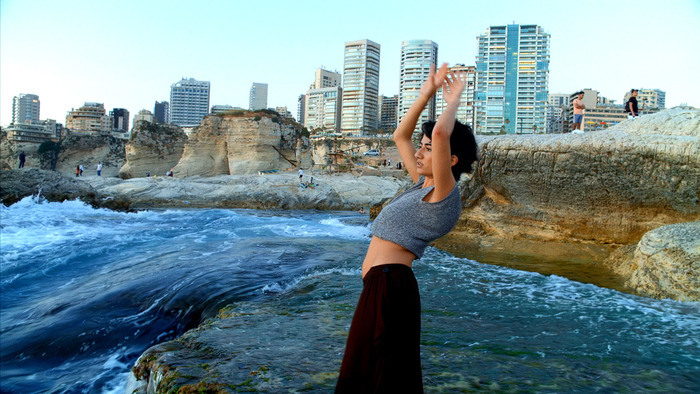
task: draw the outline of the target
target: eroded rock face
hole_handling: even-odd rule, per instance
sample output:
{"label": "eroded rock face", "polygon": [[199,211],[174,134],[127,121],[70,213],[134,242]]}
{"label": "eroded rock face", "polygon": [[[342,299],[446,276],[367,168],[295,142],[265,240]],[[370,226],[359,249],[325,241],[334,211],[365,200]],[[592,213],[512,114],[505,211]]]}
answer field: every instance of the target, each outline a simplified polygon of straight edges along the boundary
{"label": "eroded rock face", "polygon": [[683,301],[700,301],[700,221],[663,226],[645,234],[637,245],[632,262],[633,272],[627,284],[643,295],[658,298],[671,298]]}
{"label": "eroded rock face", "polygon": [[700,111],[679,108],[625,122],[604,131],[581,134],[487,137],[481,141],[479,162],[472,180],[463,184],[462,193],[465,203],[457,231],[500,238],[626,244],[635,243],[649,230],[671,223],[683,222],[700,218]]}
{"label": "eroded rock face", "polygon": [[146,122],[137,122],[132,131],[132,137],[125,149],[126,162],[119,172],[119,177],[126,179],[146,176],[146,174],[163,176],[175,166],[181,158],[187,138],[186,134],[176,125],[157,124]]}
{"label": "eroded rock face", "polygon": [[96,175],[96,167],[101,161],[103,165],[102,176],[116,176],[119,170],[125,164],[125,141],[120,139],[109,136],[98,136],[86,135],[82,133],[69,133],[60,143],[60,150],[56,167],[56,170],[68,176],[74,176],[77,165],[82,164],[85,171],[83,175],[88,176]]}
{"label": "eroded rock face", "polygon": [[305,144],[298,141],[302,138],[300,125],[265,113],[246,112],[238,115],[226,114],[206,117],[190,136],[185,146],[182,157],[173,170],[176,177],[256,174],[259,171],[282,170],[303,164],[303,152],[308,151],[308,140]]}

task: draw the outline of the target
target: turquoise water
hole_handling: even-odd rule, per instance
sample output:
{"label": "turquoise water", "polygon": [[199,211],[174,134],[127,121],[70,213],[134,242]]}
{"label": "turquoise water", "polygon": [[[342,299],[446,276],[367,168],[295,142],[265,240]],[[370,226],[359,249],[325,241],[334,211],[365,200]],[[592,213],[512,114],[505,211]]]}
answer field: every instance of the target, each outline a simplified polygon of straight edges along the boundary
{"label": "turquoise water", "polygon": [[[264,365],[267,380],[252,381],[252,388],[264,391],[301,390],[325,392],[332,389],[350,319],[361,288],[359,265],[369,242],[368,217],[346,212],[227,210],[169,210],[129,213],[96,210],[79,202],[44,203],[28,198],[8,208],[0,208],[2,259],[0,263],[0,389],[4,392],[124,392],[134,360],[150,346],[179,337],[228,305],[246,318],[208,321],[211,326],[224,326],[236,336],[231,353],[243,378]],[[427,392],[454,392],[480,390],[527,392],[700,392],[700,305],[693,303],[649,299],[551,276],[479,263],[430,248],[414,268],[421,290],[423,313],[422,354],[425,387]],[[227,379],[236,383],[239,377],[233,371]]]}

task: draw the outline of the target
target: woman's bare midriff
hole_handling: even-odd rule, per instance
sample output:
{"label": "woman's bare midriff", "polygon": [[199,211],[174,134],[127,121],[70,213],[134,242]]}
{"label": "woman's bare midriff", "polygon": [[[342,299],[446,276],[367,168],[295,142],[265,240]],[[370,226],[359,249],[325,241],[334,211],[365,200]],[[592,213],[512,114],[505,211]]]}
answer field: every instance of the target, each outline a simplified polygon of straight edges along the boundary
{"label": "woman's bare midriff", "polygon": [[372,267],[388,264],[402,264],[411,267],[413,261],[416,257],[414,254],[403,247],[393,242],[389,241],[373,236],[370,243],[362,268],[362,276],[363,278]]}

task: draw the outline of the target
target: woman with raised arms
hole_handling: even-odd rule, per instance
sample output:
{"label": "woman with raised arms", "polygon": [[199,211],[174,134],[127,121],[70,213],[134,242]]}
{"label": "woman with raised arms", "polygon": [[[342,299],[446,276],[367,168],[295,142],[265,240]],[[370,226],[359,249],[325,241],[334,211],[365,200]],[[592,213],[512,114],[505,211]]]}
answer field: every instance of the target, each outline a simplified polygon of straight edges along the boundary
{"label": "woman with raised arms", "polygon": [[[394,139],[405,166],[414,183],[412,187],[397,197],[382,210],[372,225],[372,238],[362,266],[363,289],[351,325],[335,393],[358,393],[379,392],[408,393],[423,392],[420,358],[420,298],[417,282],[411,268],[413,261],[422,257],[425,248],[434,240],[448,233],[455,226],[461,211],[461,200],[457,182],[463,172],[471,172],[472,164],[477,159],[477,146],[470,127],[455,120],[465,82],[465,74],[448,73],[447,64],[443,64],[436,73],[434,65],[417,98],[401,121],[394,134]],[[436,122],[428,121],[423,124],[419,148],[414,147],[412,136],[421,113],[439,88],[443,88],[443,97],[447,106]]]}

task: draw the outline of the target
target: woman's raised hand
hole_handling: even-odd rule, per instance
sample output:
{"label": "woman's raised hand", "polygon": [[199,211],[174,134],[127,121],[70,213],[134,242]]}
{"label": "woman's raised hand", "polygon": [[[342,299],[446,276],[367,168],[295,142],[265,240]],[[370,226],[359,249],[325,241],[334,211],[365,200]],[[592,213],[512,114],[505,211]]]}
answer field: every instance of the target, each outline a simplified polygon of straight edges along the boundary
{"label": "woman's raised hand", "polygon": [[461,96],[466,84],[466,72],[460,72],[456,73],[452,72],[447,76],[443,77],[443,99],[449,104],[453,102],[460,103]]}
{"label": "woman's raised hand", "polygon": [[436,72],[435,65],[431,65],[431,68],[428,77],[421,88],[420,95],[424,95],[429,98],[433,96],[438,89],[442,86],[445,81],[448,72],[447,67],[447,63],[443,63],[441,67]]}

